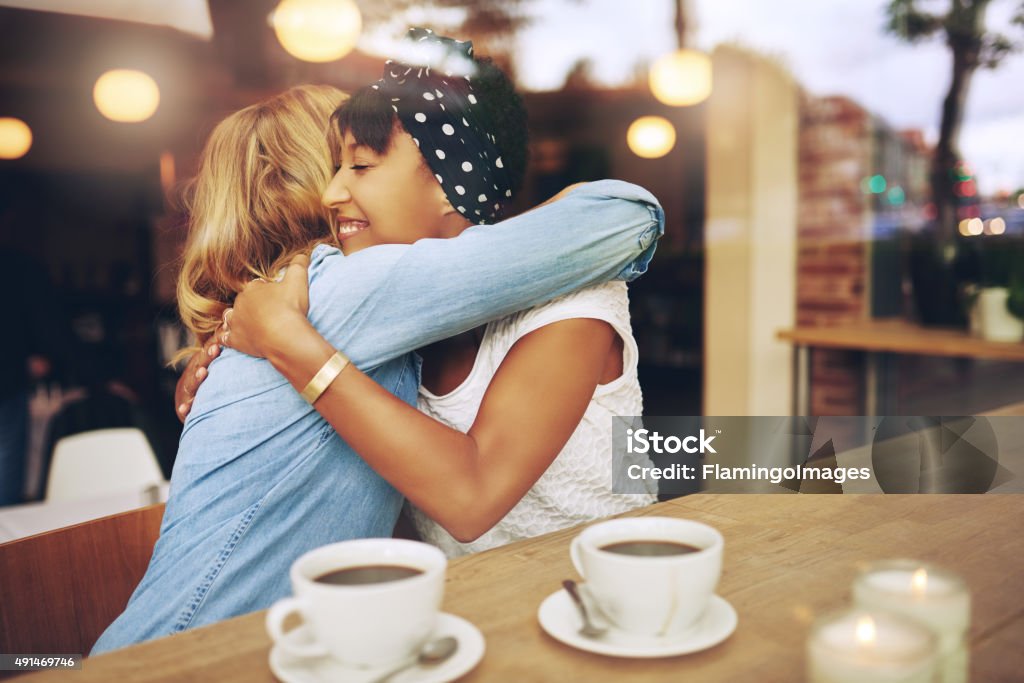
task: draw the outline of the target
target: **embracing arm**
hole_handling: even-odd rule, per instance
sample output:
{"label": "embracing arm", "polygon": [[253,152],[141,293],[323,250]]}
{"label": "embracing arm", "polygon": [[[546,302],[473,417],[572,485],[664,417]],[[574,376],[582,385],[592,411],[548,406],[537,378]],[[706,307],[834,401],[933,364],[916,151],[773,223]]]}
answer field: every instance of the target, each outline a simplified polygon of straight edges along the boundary
{"label": "embracing arm", "polygon": [[[645,272],[664,228],[664,214],[655,197],[642,188],[625,182],[608,180],[572,186],[538,208],[492,226],[475,226],[454,239],[426,239],[409,246],[381,246],[344,258],[362,260],[363,266],[315,268],[309,286],[316,303],[308,316],[330,345],[343,350],[360,369],[367,370],[410,351],[479,326],[488,321],[543,303],[566,293],[615,278],[631,281]],[[307,306],[300,310],[266,307],[262,335],[287,338],[306,320]],[[266,357],[275,340],[254,335],[246,353]],[[373,279],[371,291],[352,305],[352,278]],[[384,260],[375,250],[401,249],[398,260]],[[176,398],[182,420],[191,404],[186,396]],[[188,373],[184,381],[194,395],[197,383]]]}
{"label": "embracing arm", "polygon": [[[475,420],[468,433],[459,432],[427,416],[393,396],[352,365],[348,365],[316,402],[315,408],[374,469],[460,542],[473,541],[503,518],[543,474],[576,429],[597,386],[616,335],[608,322],[591,319],[571,319],[549,324],[521,338],[509,351],[488,387]],[[292,330],[291,342],[270,351],[269,360],[299,391],[335,351],[308,323]]]}
{"label": "embracing arm", "polygon": [[[344,351],[360,369],[369,369],[402,354],[579,289],[613,279],[633,280],[645,271],[664,226],[663,213],[655,198],[643,188],[619,181],[598,181],[575,188],[560,200],[492,226],[474,226],[453,239],[426,239],[402,248],[401,257],[387,264],[386,272],[358,306],[333,304],[332,298],[350,289],[354,268],[321,269],[310,282],[310,320],[332,346]],[[349,258],[372,257],[370,248]]]}

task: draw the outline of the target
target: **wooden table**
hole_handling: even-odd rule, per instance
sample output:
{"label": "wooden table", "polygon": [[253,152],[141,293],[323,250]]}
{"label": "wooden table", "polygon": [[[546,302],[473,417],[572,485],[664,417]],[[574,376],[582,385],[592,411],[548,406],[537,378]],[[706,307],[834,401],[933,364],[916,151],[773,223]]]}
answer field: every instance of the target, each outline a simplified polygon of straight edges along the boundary
{"label": "wooden table", "polygon": [[964,329],[928,328],[902,320],[866,320],[859,322],[830,326],[799,327],[778,331],[777,338],[794,343],[794,415],[809,415],[811,349],[818,348],[862,351],[867,353],[866,415],[878,415],[878,395],[881,382],[882,365],[888,354],[908,354],[1024,362],[1024,343],[994,342],[971,336]]}
{"label": "wooden table", "polygon": [[[809,624],[817,615],[849,604],[851,581],[863,563],[887,557],[910,557],[942,565],[963,575],[972,593],[973,609],[969,639],[972,679],[975,683],[1019,682],[1024,668],[1024,532],[1024,498],[1014,495],[700,495],[672,500],[631,514],[692,518],[715,526],[725,535],[725,565],[718,592],[736,608],[740,621],[736,632],[727,641],[705,652],[658,660],[624,660],[579,652],[546,636],[536,619],[537,606],[568,577],[574,576],[566,548],[577,530],[566,530],[453,561],[449,568],[444,609],[469,619],[481,629],[487,641],[487,653],[479,666],[462,680],[491,682],[610,681],[790,682],[803,680],[804,646]],[[86,660],[82,672],[38,672],[22,679],[29,683],[49,681],[105,682],[233,681],[255,683],[275,681],[267,664],[271,644],[265,632],[263,611]]]}

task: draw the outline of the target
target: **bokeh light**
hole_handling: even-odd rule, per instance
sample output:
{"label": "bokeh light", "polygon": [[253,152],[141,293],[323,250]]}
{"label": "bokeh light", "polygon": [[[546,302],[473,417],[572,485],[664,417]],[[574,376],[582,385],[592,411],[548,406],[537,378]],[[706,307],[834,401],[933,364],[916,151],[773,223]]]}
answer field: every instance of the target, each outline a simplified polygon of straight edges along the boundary
{"label": "bokeh light", "polygon": [[11,160],[23,157],[31,147],[33,139],[30,127],[22,120],[11,117],[1,117],[0,122],[0,159],[6,159]]}
{"label": "bokeh light", "polygon": [[896,185],[889,189],[887,196],[890,204],[898,206],[903,204],[905,201],[905,191],[900,186]]}
{"label": "bokeh light", "polygon": [[271,16],[271,23],[279,42],[288,53],[301,60],[312,62],[329,62],[339,59],[347,54],[354,48],[362,30],[362,19],[360,11],[352,0],[282,0]]}
{"label": "bokeh light", "polygon": [[627,133],[627,143],[631,151],[639,157],[651,159],[664,156],[674,147],[676,139],[676,132],[674,127],[667,119],[657,116],[645,116],[637,119],[630,126]]}
{"label": "bokeh light", "polygon": [[885,192],[887,185],[886,179],[881,175],[873,175],[868,182],[869,189],[872,193],[879,194]]}
{"label": "bokeh light", "polygon": [[683,49],[667,54],[655,61],[650,70],[649,82],[652,93],[660,102],[672,106],[690,106],[702,102],[710,95],[712,88],[712,70],[710,58],[703,52]]}
{"label": "bokeh light", "polygon": [[1005,220],[1001,217],[995,217],[989,221],[988,228],[989,233],[993,235],[1001,235],[1005,233],[1006,229],[1006,225]]}
{"label": "bokeh light", "polygon": [[1022,194],[1018,196],[1017,201],[1018,207],[1022,209],[1024,209],[1024,193],[1022,193]]}
{"label": "bokeh light", "polygon": [[[981,218],[974,217],[976,218],[966,218],[961,220],[958,225],[958,229],[961,235],[968,236],[977,236],[983,234],[985,225]],[[1003,224],[1003,229],[1005,232],[1005,224]]]}
{"label": "bokeh light", "polygon": [[157,109],[160,99],[159,89],[155,81],[147,74],[141,71],[125,69],[115,69],[105,73],[97,79],[93,91],[94,102],[98,110],[108,119],[119,122],[140,122],[149,119]]}

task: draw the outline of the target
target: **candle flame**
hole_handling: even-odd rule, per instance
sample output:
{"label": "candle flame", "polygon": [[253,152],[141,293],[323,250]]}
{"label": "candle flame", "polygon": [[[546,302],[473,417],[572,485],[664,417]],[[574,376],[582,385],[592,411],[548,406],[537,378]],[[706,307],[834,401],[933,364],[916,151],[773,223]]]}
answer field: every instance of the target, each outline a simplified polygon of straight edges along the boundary
{"label": "candle flame", "polygon": [[865,645],[869,645],[874,643],[876,639],[876,628],[874,620],[869,615],[863,615],[858,619],[856,627],[856,637],[859,644]]}
{"label": "candle flame", "polygon": [[914,573],[911,580],[911,588],[915,596],[921,596],[925,594],[927,587],[928,578],[926,568],[919,568]]}

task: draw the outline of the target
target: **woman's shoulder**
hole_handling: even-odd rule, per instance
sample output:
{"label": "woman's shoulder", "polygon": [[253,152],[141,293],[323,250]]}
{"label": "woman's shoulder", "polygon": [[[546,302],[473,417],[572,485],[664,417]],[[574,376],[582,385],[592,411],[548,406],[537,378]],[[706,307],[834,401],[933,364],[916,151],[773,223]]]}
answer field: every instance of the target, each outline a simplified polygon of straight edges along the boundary
{"label": "woman's shoulder", "polygon": [[371,271],[383,265],[389,265],[398,262],[409,249],[409,245],[401,244],[391,244],[375,245],[346,256],[337,246],[327,243],[320,243],[315,246],[310,255],[310,263],[309,270],[311,279],[315,276],[326,276],[334,271],[342,272],[356,268]]}
{"label": "woman's shoulder", "polygon": [[407,252],[409,245],[388,244],[372,246],[350,255],[345,255],[335,246],[322,243],[314,248],[311,254],[308,274],[311,301],[326,295],[335,300],[339,297],[355,296],[360,300],[387,280],[389,274]]}
{"label": "woman's shoulder", "polygon": [[505,327],[508,331],[513,332],[517,338],[551,323],[576,318],[593,318],[607,321],[617,327],[629,327],[629,302],[626,282],[620,280],[616,280],[584,288],[557,298],[551,301],[520,312],[508,318]]}
{"label": "woman's shoulder", "polygon": [[[566,320],[583,318],[601,320],[609,324],[623,341],[623,377],[636,377],[632,371],[636,368],[639,354],[630,323],[629,304],[626,282],[613,281],[582,289],[491,323],[488,327],[481,350],[496,368],[506,353],[523,337],[547,325]],[[621,385],[625,380],[621,379],[606,386],[601,391],[606,393]]]}

